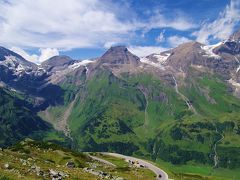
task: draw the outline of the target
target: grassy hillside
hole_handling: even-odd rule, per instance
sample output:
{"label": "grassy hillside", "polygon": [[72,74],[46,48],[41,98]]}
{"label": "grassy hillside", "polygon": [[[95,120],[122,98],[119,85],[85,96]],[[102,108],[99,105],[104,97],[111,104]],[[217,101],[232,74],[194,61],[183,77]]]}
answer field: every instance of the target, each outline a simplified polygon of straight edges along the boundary
{"label": "grassy hillside", "polygon": [[14,144],[19,141],[27,137],[31,137],[37,139],[43,139],[55,141],[64,142],[65,140],[64,136],[60,133],[56,132],[51,126],[51,125],[47,123],[37,116],[35,112],[31,110],[31,105],[30,101],[24,99],[22,95],[12,91],[8,91],[7,89],[0,88],[0,124],[1,122],[0,129],[1,132],[0,137],[0,146],[6,146]]}
{"label": "grassy hillside", "polygon": [[[66,149],[54,144],[35,141],[27,139],[17,144],[12,147],[0,151],[0,179],[8,180],[15,179],[50,179],[54,178],[65,179],[73,179],[92,180],[96,179],[105,178],[109,179],[109,177],[115,178],[130,179],[136,179],[148,180],[155,179],[155,175],[149,170],[142,168],[137,168],[131,167],[124,160],[112,157],[111,159],[117,167],[111,166],[95,160],[89,157],[87,154],[79,153]],[[70,167],[67,163],[72,165]]]}
{"label": "grassy hillside", "polygon": [[[101,69],[87,81],[85,81],[79,86],[74,86],[70,83],[74,77],[67,77],[71,80],[64,82],[63,86],[67,89],[70,86],[67,97],[75,100],[68,121],[75,148],[81,151],[114,151],[125,154],[131,154],[160,162],[159,159],[172,163],[178,167],[185,166],[203,166],[219,168],[237,169],[240,165],[239,144],[239,128],[240,100],[233,96],[226,84],[219,78],[207,73],[201,74],[195,71],[190,72],[191,76],[184,80],[177,80],[179,84],[179,92],[185,96],[192,105],[196,112],[189,109],[184,99],[179,94],[174,87],[174,85],[161,81],[149,74],[136,74],[134,75],[124,74],[120,77],[117,77],[109,71]],[[66,109],[72,101],[66,101],[66,105],[54,107],[51,110],[53,116],[60,115]],[[193,173],[184,168],[177,173]],[[211,171],[207,171],[210,173],[203,175],[210,175]]]}
{"label": "grassy hillside", "polygon": [[[185,116],[165,128],[161,129],[159,133],[154,140],[149,141],[150,146],[149,151],[154,160],[156,157],[158,163],[162,165],[166,165],[168,169],[173,172],[179,177],[189,177],[191,180],[191,174],[193,175],[200,174],[199,180],[205,176],[216,176],[215,178],[225,177],[222,179],[236,179],[240,164],[240,143],[239,139],[240,115],[240,100],[233,96],[226,85],[221,79],[208,74],[203,75],[199,75],[192,74],[191,78],[187,78],[185,85],[181,88],[181,92],[185,94],[193,105],[197,112],[197,114],[189,116]],[[162,160],[170,162],[171,164],[164,163]],[[213,160],[215,156],[216,161]]]}

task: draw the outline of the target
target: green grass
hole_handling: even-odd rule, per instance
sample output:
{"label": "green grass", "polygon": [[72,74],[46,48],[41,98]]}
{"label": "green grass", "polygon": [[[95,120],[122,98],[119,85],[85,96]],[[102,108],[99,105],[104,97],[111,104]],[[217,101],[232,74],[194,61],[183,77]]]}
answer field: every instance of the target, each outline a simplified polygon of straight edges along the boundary
{"label": "green grass", "polygon": [[0,146],[4,146],[13,144],[20,140],[21,140],[27,137],[34,137],[37,133],[39,138],[43,138],[45,133],[49,132],[50,131],[54,131],[54,129],[47,123],[37,116],[37,114],[31,109],[33,105],[31,104],[22,97],[21,99],[20,96],[22,95],[17,95],[17,93],[14,93],[8,90],[1,88],[0,89],[0,112],[1,116],[0,118],[1,124],[0,129],[1,133],[0,138]]}
{"label": "green grass", "polygon": [[[213,156],[209,156],[213,151],[213,145],[224,133],[225,139],[217,145],[221,160],[220,166],[223,167],[230,159],[231,165],[227,165],[228,168],[238,168],[240,160],[237,157],[234,161],[232,154],[238,155],[237,151],[240,145],[238,132],[240,123],[240,100],[233,96],[229,91],[225,83],[218,77],[206,73],[201,75],[190,72],[192,74],[183,82],[179,82],[179,89],[192,103],[198,114],[195,114],[188,109],[186,103],[175,91],[174,87],[156,78],[149,74],[136,74],[132,75],[124,74],[120,77],[115,76],[106,70],[99,71],[83,85],[78,87],[78,91],[71,87],[69,92],[78,92],[74,107],[70,117],[69,122],[76,149],[84,151],[108,151],[131,154],[155,160],[161,158],[167,162],[170,162],[182,170],[176,173],[182,174],[187,173],[186,177],[190,178],[190,173],[195,179],[199,175],[208,176],[213,164]],[[60,106],[50,112],[55,117],[59,117],[64,109]],[[145,109],[147,118],[145,120]],[[232,171],[226,171],[227,174]]]}
{"label": "green grass", "polygon": [[125,168],[123,167],[128,167],[128,164],[124,159],[118,158],[111,156],[100,153],[91,153],[91,155],[95,156],[108,161],[119,167]]}
{"label": "green grass", "polygon": [[213,180],[217,179],[221,180],[226,179],[233,180],[237,180],[240,175],[239,169],[233,169],[233,170],[221,168],[212,168],[214,167],[208,165],[190,164],[190,163],[187,165],[173,165],[170,163],[165,162],[160,159],[157,159],[156,164],[161,168],[165,170],[170,176],[170,178],[179,179],[183,178],[181,179],[190,178],[192,175],[192,179],[194,177],[197,179],[209,179]]}
{"label": "green grass", "polygon": [[[117,167],[108,166],[97,161],[93,160],[85,154],[72,151],[51,143],[47,143],[34,141],[30,139],[28,139],[8,149],[4,149],[4,151],[1,151],[0,168],[0,179],[4,180],[13,179],[38,179],[42,177],[37,176],[35,172],[29,172],[29,168],[34,165],[39,167],[45,174],[50,169],[63,172],[68,174],[69,178],[66,179],[75,179],[92,180],[100,178],[90,173],[85,172],[83,168],[86,167],[92,168],[96,170],[109,173],[116,177],[122,177],[125,179],[140,179],[142,180],[147,179],[151,180],[155,179],[154,174],[150,171],[146,169],[139,169],[128,167],[127,164],[122,165],[125,162],[118,159],[112,158],[106,158],[117,163]],[[65,166],[68,161],[73,161],[77,167],[74,168],[69,168]],[[10,167],[9,169],[5,169],[4,166],[5,163],[9,163]],[[26,161],[28,165],[23,165],[22,161]]]}

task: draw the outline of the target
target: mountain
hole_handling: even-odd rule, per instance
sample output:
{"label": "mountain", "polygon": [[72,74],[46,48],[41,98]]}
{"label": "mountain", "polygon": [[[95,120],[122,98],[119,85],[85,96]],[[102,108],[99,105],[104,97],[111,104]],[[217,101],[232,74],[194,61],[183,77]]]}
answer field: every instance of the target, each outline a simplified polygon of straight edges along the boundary
{"label": "mountain", "polygon": [[9,64],[5,64],[10,66],[14,64],[16,65],[20,65],[19,64],[23,66],[32,67],[32,68],[37,66],[36,65],[36,64],[30,62],[26,60],[21,56],[14,52],[3,47],[0,47],[0,61],[7,61],[5,62]]}
{"label": "mountain", "polygon": [[64,138],[64,137],[61,133],[54,130],[50,124],[44,121],[35,113],[33,108],[31,102],[26,100],[22,94],[19,94],[14,91],[10,91],[6,89],[1,87],[0,90],[0,115],[1,113],[0,120],[1,124],[0,128],[1,132],[0,139],[0,146],[8,146],[13,144],[27,137],[31,137],[37,139],[45,139],[53,140],[55,139],[50,137],[53,136]]}
{"label": "mountain", "polygon": [[[57,132],[52,126],[52,125],[43,120],[37,115],[37,111],[38,111],[48,105],[45,101],[46,97],[42,92],[38,94],[37,89],[45,81],[46,73],[41,73],[41,70],[36,64],[29,62],[19,55],[5,48],[0,47],[0,114],[1,114],[0,118],[1,126],[0,146],[6,146],[11,145],[27,137],[31,137],[37,139],[47,139],[51,141],[55,141],[57,139],[61,139],[60,143],[65,142],[64,136],[61,132]],[[43,95],[44,96],[39,96],[39,94]]]}
{"label": "mountain", "polygon": [[123,46],[118,46],[114,47],[111,47],[99,60],[98,59],[99,63],[104,64],[102,63],[110,64],[114,65],[121,64],[121,65],[126,64],[134,66],[135,66],[140,63],[138,62],[140,61],[138,57],[129,52],[127,48]]}
{"label": "mountain", "polygon": [[73,61],[70,57],[66,56],[55,56],[45,61],[41,64],[41,67],[48,71],[48,72],[52,72],[64,70],[65,68],[74,63],[74,59]]}
{"label": "mountain", "polygon": [[[113,47],[100,57],[93,60],[76,61],[66,56],[55,56],[38,66],[29,66],[31,70],[16,74],[18,68],[14,66],[9,67],[4,64],[0,64],[0,68],[5,68],[1,73],[0,79],[4,90],[18,94],[24,94],[25,98],[24,103],[29,97],[32,107],[29,111],[39,118],[51,124],[55,130],[62,132],[72,141],[72,148],[81,151],[111,151],[125,154],[139,156],[159,162],[168,162],[177,166],[184,166],[198,165],[206,168],[205,175],[209,175],[213,171],[218,171],[217,167],[234,170],[240,167],[240,143],[239,139],[240,131],[240,72],[239,31],[226,40],[215,45],[206,45],[196,42],[190,42],[182,44],[177,47],[161,53],[152,54],[141,58],[134,55],[124,46]],[[2,53],[2,61],[8,61],[8,55]],[[16,55],[11,54],[19,63],[23,60]]]}

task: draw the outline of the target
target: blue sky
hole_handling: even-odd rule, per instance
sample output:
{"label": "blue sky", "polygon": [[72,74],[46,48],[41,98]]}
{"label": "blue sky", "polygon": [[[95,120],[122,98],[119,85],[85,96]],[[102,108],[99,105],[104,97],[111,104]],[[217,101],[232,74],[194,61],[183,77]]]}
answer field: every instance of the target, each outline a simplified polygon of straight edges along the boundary
{"label": "blue sky", "polygon": [[225,39],[234,31],[239,28],[240,14],[240,0],[135,0],[62,0],[56,1],[46,0],[0,0],[0,45],[11,49],[31,61],[39,63],[54,55],[64,54],[76,59],[83,59],[97,57],[101,55],[110,47],[116,45],[125,45],[134,53],[140,56],[147,55],[154,52],[160,52],[177,46],[182,43],[193,40],[206,44],[212,44]]}

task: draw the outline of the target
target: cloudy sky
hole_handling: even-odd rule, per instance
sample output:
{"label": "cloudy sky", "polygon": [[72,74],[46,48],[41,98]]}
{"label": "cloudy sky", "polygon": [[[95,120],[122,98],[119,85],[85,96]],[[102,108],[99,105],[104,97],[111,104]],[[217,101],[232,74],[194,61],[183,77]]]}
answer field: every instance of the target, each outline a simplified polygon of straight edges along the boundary
{"label": "cloudy sky", "polygon": [[131,51],[140,56],[143,56],[155,52],[159,52],[176,46],[182,43],[192,40],[207,44],[212,44],[225,39],[234,31],[240,27],[240,0],[144,0],[60,0],[56,1],[50,0],[0,0],[0,45],[11,49],[31,61],[39,63],[47,59],[52,56],[62,54],[68,55],[75,59],[82,59],[95,57],[99,56],[108,48],[115,45],[126,45]]}

